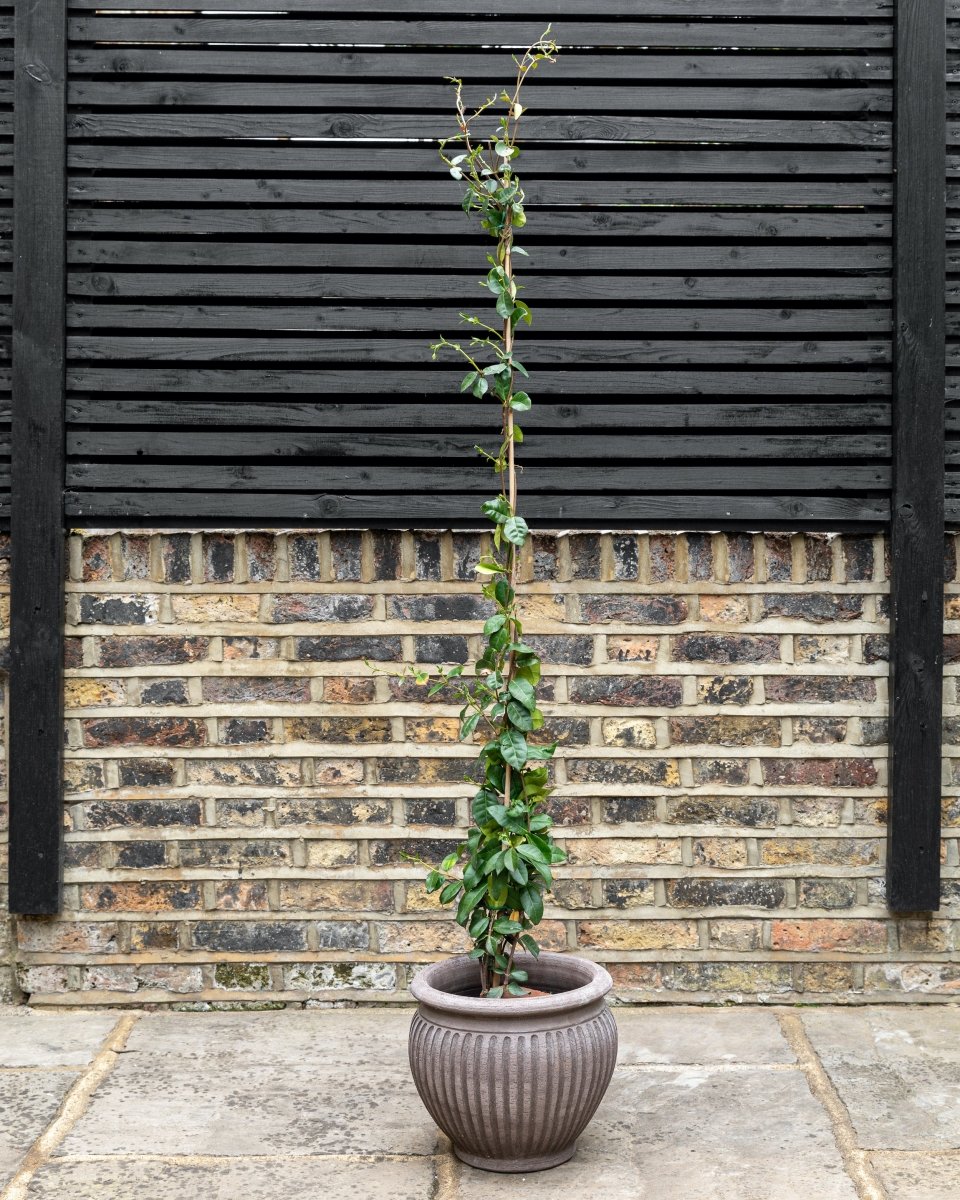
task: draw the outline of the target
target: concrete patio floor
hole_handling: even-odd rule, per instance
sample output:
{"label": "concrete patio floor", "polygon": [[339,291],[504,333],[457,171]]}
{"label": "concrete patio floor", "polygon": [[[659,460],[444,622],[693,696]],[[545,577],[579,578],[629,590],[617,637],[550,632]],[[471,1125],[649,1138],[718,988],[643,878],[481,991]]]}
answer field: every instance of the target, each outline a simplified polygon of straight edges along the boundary
{"label": "concrete patio floor", "polygon": [[286,1193],[302,1200],[568,1200],[881,1200],[952,1200],[960,1194],[960,1007],[899,1005],[840,1009],[684,1008],[617,1009],[621,1053],[612,1085],[573,1162],[536,1176],[495,1176],[460,1165],[420,1104],[405,1064],[409,1009],[316,1009],[303,1011],[150,1013],[0,1009],[0,1192],[1,1200],[271,1200]]}

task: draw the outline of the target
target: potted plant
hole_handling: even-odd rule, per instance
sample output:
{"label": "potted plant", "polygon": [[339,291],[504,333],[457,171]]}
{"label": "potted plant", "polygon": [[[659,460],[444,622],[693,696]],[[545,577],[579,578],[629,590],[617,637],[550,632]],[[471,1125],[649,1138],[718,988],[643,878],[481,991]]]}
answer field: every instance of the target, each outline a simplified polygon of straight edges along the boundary
{"label": "potted plant", "polygon": [[[419,1006],[410,1031],[410,1066],[423,1101],[464,1162],[493,1171],[535,1171],[566,1162],[607,1088],[617,1056],[616,1024],[604,1000],[612,979],[597,963],[541,950],[532,932],[542,919],[553,866],[566,857],[551,837],[549,762],[558,744],[534,744],[528,737],[545,724],[536,699],[542,664],[533,649],[525,643],[517,594],[518,556],[530,533],[518,510],[516,448],[524,439],[516,418],[532,407],[522,383],[528,373],[514,351],[518,325],[531,323],[530,309],[520,298],[514,263],[525,252],[513,239],[526,222],[523,192],[515,170],[524,81],[541,63],[553,61],[558,48],[549,30],[520,57],[513,90],[493,96],[470,113],[465,106],[462,81],[454,79],[458,133],[441,143],[441,156],[451,175],[465,187],[462,206],[496,242],[484,283],[494,298],[499,327],[463,313],[460,317],[475,329],[466,346],[441,337],[431,351],[456,354],[467,368],[460,391],[495,402],[502,417],[500,445],[494,454],[477,447],[499,480],[500,493],[481,507],[493,525],[493,551],[478,562],[481,590],[495,610],[483,626],[485,645],[470,677],[462,666],[438,667],[436,676],[413,670],[419,682],[431,685],[431,696],[448,687],[461,703],[460,740],[485,739],[478,755],[484,776],[472,803],[473,823],[466,840],[426,880],[443,905],[457,903],[456,919],[474,942],[469,954],[429,965],[410,984]],[[477,136],[477,122],[490,120],[502,104],[492,137]]]}

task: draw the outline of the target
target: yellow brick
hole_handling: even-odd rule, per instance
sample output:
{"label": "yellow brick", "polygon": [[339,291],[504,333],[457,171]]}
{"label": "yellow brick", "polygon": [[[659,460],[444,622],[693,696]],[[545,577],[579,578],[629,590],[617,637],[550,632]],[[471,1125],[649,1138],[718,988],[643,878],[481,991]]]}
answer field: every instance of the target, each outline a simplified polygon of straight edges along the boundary
{"label": "yellow brick", "polygon": [[679,839],[642,838],[628,839],[612,839],[579,839],[565,840],[563,844],[572,865],[596,865],[625,866],[659,864],[678,864],[682,861]]}
{"label": "yellow brick", "polygon": [[702,595],[700,599],[700,617],[707,622],[722,624],[737,624],[746,623],[749,619],[749,605],[746,598],[720,595]]}
{"label": "yellow brick", "polygon": [[699,935],[696,922],[691,920],[661,921],[644,919],[633,921],[583,921],[578,923],[578,941],[581,946],[600,949],[619,950],[677,949],[691,949],[699,947]]}
{"label": "yellow brick", "polygon": [[118,705],[126,703],[126,691],[123,681],[114,679],[72,678],[64,682],[64,704],[67,709]]}
{"label": "yellow brick", "polygon": [[693,859],[699,865],[721,868],[738,868],[747,866],[747,849],[745,841],[735,838],[703,838],[693,841]]}
{"label": "yellow brick", "polygon": [[231,623],[252,622],[258,619],[260,600],[259,595],[229,594],[206,594],[194,595],[187,594],[172,596],[172,609],[175,620],[184,623]]}
{"label": "yellow brick", "polygon": [[656,729],[654,720],[642,718],[609,718],[602,721],[602,733],[604,743],[615,746],[633,746],[649,749],[656,748]]}

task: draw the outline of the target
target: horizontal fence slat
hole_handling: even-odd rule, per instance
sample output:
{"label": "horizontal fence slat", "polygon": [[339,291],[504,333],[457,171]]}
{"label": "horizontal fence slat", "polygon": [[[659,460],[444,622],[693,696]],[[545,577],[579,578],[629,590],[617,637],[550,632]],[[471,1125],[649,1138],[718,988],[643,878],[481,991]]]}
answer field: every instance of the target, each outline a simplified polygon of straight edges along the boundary
{"label": "horizontal fence slat", "polygon": [[[441,417],[444,430],[470,429],[489,434],[491,412],[487,404],[362,403],[271,402],[259,396],[253,402],[165,400],[108,400],[96,395],[67,397],[67,418],[74,425],[103,425],[181,427],[344,429],[365,430],[390,428],[435,430]],[[562,428],[577,431],[611,428],[715,429],[746,428],[805,429],[889,427],[890,406],[882,403],[690,404],[549,403],[538,393],[538,404],[522,418],[526,430]],[[960,412],[955,426],[960,430]]]}
{"label": "horizontal fence slat", "polygon": [[[602,13],[605,18],[630,16],[675,17],[714,17],[726,15],[736,17],[883,18],[892,15],[894,0],[737,0],[604,0]],[[320,15],[329,7],[321,0],[257,0],[254,8],[249,0],[216,0],[202,4],[195,0],[192,4],[178,0],[178,13],[193,10],[208,12],[270,12]],[[417,0],[416,11],[425,14],[445,14],[462,18],[473,14],[510,18],[516,15],[516,5],[499,0],[484,0],[480,3],[457,4],[450,0]],[[597,0],[524,0],[524,16],[545,16],[553,21],[575,16],[596,16]],[[130,0],[69,0],[72,10],[129,11],[133,7]],[[362,11],[369,13],[403,14],[406,6],[402,0],[363,0]]]}
{"label": "horizontal fence slat", "polygon": [[[215,369],[71,365],[67,369],[67,388],[73,391],[233,395],[305,395],[340,396],[346,394],[431,395],[455,393],[462,373],[426,364],[422,370],[353,370],[341,367],[308,371],[294,369],[258,370],[249,368]],[[890,370],[771,370],[758,363],[749,372],[708,370],[659,370],[647,364],[632,364],[613,373],[541,369],[535,377],[536,395],[562,395],[580,399],[585,395],[693,395],[700,396],[788,395],[889,396],[891,388]]]}

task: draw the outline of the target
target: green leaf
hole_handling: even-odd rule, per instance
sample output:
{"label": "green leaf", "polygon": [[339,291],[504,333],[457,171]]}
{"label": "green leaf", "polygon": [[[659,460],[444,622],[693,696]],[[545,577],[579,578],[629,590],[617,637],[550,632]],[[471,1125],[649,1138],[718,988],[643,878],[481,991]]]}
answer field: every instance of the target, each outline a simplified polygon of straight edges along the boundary
{"label": "green leaf", "polygon": [[521,769],[529,757],[529,749],[523,734],[515,730],[510,729],[505,731],[500,737],[499,744],[504,761],[514,769]]}
{"label": "green leaf", "polygon": [[489,389],[488,381],[482,375],[477,377],[472,389],[474,397],[481,398]]}
{"label": "green leaf", "polygon": [[515,597],[514,591],[506,580],[501,579],[497,581],[495,588],[495,596],[497,603],[506,608],[512,602]]}
{"label": "green leaf", "polygon": [[505,918],[501,918],[494,922],[493,928],[494,932],[503,935],[510,935],[522,932],[523,927],[521,923],[517,921]]}
{"label": "green leaf", "polygon": [[472,912],[482,898],[486,890],[486,884],[480,887],[464,894],[460,901],[456,916],[457,924],[464,925]]}
{"label": "green leaf", "polygon": [[536,760],[544,760],[552,758],[558,744],[559,743],[555,742],[545,746],[530,746],[528,758]]}
{"label": "green leaf", "polygon": [[517,516],[513,516],[506,521],[503,527],[505,535],[508,541],[518,546],[523,546],[526,540],[529,531],[526,521],[521,517]]}
{"label": "green leaf", "polygon": [[439,897],[440,903],[445,904],[450,902],[460,892],[462,884],[458,881],[450,881],[442,890]]}
{"label": "green leaf", "polygon": [[487,619],[483,627],[483,633],[488,636],[504,628],[506,621],[505,615],[501,614],[495,614]]}
{"label": "green leaf", "polygon": [[451,870],[458,860],[459,856],[456,852],[446,855],[441,864],[441,870],[445,872]]}
{"label": "green leaf", "polygon": [[475,371],[471,371],[464,376],[460,386],[460,391],[465,392],[472,389],[478,377],[478,373]]}
{"label": "green leaf", "polygon": [[488,819],[496,822],[499,826],[504,827],[508,821],[507,813],[508,811],[506,806],[502,804],[490,804],[487,809]]}
{"label": "green leaf", "polygon": [[536,695],[533,687],[527,680],[520,678],[515,678],[510,681],[508,689],[510,695],[531,712],[536,708]]}
{"label": "green leaf", "polygon": [[495,267],[486,275],[486,285],[493,294],[498,295],[503,291],[504,286],[502,281],[503,273],[502,268]]}
{"label": "green leaf", "polygon": [[506,158],[511,158],[514,154],[514,148],[510,146],[502,140],[498,140],[494,147],[495,152],[499,157]]}
{"label": "green leaf", "polygon": [[536,958],[538,958],[540,953],[540,947],[536,940],[528,934],[521,935],[520,941],[524,948]]}
{"label": "green leaf", "polygon": [[512,848],[504,853],[504,865],[509,875],[521,886],[525,886],[528,882],[529,876],[526,865],[518,855],[515,849]]}
{"label": "green leaf", "polygon": [[496,311],[498,315],[505,319],[509,319],[512,315],[514,306],[513,302],[506,293],[501,292],[498,296],[496,303]]}
{"label": "green leaf", "polygon": [[530,826],[531,831],[540,831],[552,827],[554,823],[552,817],[545,813],[540,813],[532,818],[530,822]]}
{"label": "green leaf", "polygon": [[428,892],[434,892],[443,885],[444,877],[438,872],[432,869],[427,876],[426,881],[426,888]]}
{"label": "green leaf", "polygon": [[523,844],[516,847],[517,853],[535,866],[546,863],[547,860],[539,848],[533,844]]}
{"label": "green leaf", "polygon": [[469,739],[476,729],[482,714],[479,712],[474,712],[462,721],[459,732],[458,737],[460,741],[465,741]]}
{"label": "green leaf", "polygon": [[537,887],[526,887],[521,893],[521,901],[524,913],[534,925],[538,924],[543,918],[544,905],[542,892]]}
{"label": "green leaf", "polygon": [[489,989],[486,995],[487,998],[498,999],[502,997],[504,989],[502,986]]}
{"label": "green leaf", "polygon": [[516,968],[512,968],[510,975],[511,979],[521,983],[528,981],[529,977],[528,973],[526,971]]}
{"label": "green leaf", "polygon": [[528,990],[517,984],[512,982],[507,985],[507,989],[508,994],[518,997],[524,996],[528,994]]}
{"label": "green leaf", "polygon": [[470,936],[476,939],[486,932],[488,925],[488,920],[486,914],[479,910],[471,923],[469,929]]}
{"label": "green leaf", "polygon": [[506,713],[512,725],[523,732],[528,732],[532,730],[533,722],[531,713],[522,705],[512,700],[507,706]]}
{"label": "green leaf", "polygon": [[530,410],[532,403],[531,399],[525,391],[515,392],[511,399],[511,407],[518,412]]}

